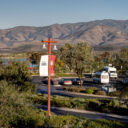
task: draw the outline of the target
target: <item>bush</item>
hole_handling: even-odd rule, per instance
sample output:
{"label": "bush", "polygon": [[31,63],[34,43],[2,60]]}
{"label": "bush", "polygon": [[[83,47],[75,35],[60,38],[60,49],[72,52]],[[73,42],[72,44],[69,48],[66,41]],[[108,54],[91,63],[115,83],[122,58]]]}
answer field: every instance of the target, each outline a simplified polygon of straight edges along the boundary
{"label": "bush", "polygon": [[110,92],[109,94],[110,96],[114,96],[119,97],[121,92],[120,91],[116,91],[114,92]]}
{"label": "bush", "polygon": [[70,87],[65,87],[64,90],[74,92],[81,92],[85,90],[83,87],[79,87],[74,86]]}
{"label": "bush", "polygon": [[21,93],[20,91],[20,93],[15,89],[16,88],[10,85],[7,85],[7,83],[3,81],[0,84],[0,127],[12,127],[12,126],[20,128],[24,128],[28,127],[35,128],[35,127],[43,125],[43,118],[44,118],[40,112],[39,114],[39,111],[34,109],[32,106],[32,103],[27,98],[26,99],[27,95],[31,95],[32,94],[27,92]]}
{"label": "bush", "polygon": [[104,120],[94,120],[96,121],[92,120],[88,120],[86,124],[86,128],[123,128],[127,127],[127,123],[122,123],[118,121]]}
{"label": "bush", "polygon": [[97,90],[95,94],[98,95],[102,95],[106,96],[106,92],[99,90],[98,92]]}
{"label": "bush", "polygon": [[74,98],[71,100],[72,108],[74,108],[85,109],[86,103],[85,104],[85,99],[83,98]]}
{"label": "bush", "polygon": [[97,92],[97,88],[95,87],[91,87],[85,90],[85,92],[89,94],[91,94],[95,93],[96,90]]}
{"label": "bush", "polygon": [[16,87],[17,88],[19,89],[17,90],[24,91],[29,91],[27,90],[34,92],[35,92],[36,88],[36,85],[32,84],[30,78],[31,80],[31,75],[28,69],[28,67],[27,63],[26,63],[15,62],[11,64],[7,67],[3,67],[1,71],[0,72],[0,81],[2,80],[6,80],[8,84],[9,84]]}
{"label": "bush", "polygon": [[89,88],[85,90],[85,93],[89,94],[93,94],[94,90],[90,88]]}
{"label": "bush", "polygon": [[53,116],[51,117],[46,119],[45,122],[44,128],[74,128],[75,126],[75,124],[76,126],[78,121],[77,117],[71,116]]}
{"label": "bush", "polygon": [[110,100],[109,105],[110,106],[112,106],[114,108],[119,106],[120,105],[118,100],[117,100],[113,99],[115,100]]}
{"label": "bush", "polygon": [[97,111],[98,110],[99,111],[100,106],[100,102],[98,101],[90,101],[88,105],[88,109],[91,110]]}

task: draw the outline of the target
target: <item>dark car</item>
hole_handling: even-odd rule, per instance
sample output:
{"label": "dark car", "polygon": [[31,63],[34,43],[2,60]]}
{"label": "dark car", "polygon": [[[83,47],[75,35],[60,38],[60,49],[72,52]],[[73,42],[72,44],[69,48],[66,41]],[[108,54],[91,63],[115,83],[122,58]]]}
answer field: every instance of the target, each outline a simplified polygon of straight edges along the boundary
{"label": "dark car", "polygon": [[59,83],[62,85],[72,85],[72,79],[64,78],[62,79],[61,79]]}
{"label": "dark car", "polygon": [[[80,79],[78,78],[74,78],[72,82],[73,85],[80,85]],[[82,79],[82,83],[83,85],[83,81]]]}

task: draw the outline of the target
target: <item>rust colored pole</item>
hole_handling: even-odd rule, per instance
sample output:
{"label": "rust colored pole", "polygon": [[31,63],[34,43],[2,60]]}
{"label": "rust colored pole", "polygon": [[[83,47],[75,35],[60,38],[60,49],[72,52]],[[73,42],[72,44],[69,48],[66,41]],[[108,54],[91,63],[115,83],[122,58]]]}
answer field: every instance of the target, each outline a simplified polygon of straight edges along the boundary
{"label": "rust colored pole", "polygon": [[51,79],[50,71],[51,57],[51,40],[52,39],[48,38],[48,116],[50,116],[50,87],[51,81],[50,83]]}
{"label": "rust colored pole", "polygon": [[57,41],[52,41],[49,37],[48,40],[43,40],[40,42],[47,43],[48,43],[48,116],[50,116],[50,87],[51,85],[50,86],[51,82],[50,83],[51,79],[50,69],[51,61],[51,43],[57,43]]}

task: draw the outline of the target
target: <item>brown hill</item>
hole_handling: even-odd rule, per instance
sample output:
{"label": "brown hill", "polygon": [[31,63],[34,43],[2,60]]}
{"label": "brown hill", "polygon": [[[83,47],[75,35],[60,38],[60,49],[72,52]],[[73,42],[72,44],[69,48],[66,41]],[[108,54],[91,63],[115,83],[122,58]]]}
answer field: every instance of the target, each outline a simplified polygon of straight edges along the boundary
{"label": "brown hill", "polygon": [[33,27],[21,26],[9,29],[1,29],[0,32],[0,49],[3,50],[3,48],[8,48],[14,50],[20,51],[37,50],[41,50],[40,44],[41,45],[40,41],[49,37],[53,38],[54,39],[59,41],[57,42],[61,45],[68,42],[69,43],[76,43],[80,41],[84,41],[88,42],[91,46],[101,48],[111,46],[109,47],[117,48],[128,47],[128,20],[98,20],[96,21],[86,22],[67,24],[55,24],[50,26],[42,27]]}

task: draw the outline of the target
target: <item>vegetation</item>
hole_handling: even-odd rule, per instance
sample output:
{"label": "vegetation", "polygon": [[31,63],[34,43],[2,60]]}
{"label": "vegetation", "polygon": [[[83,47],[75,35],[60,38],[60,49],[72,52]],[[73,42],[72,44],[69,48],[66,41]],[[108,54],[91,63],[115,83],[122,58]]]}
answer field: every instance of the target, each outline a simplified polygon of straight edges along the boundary
{"label": "vegetation", "polygon": [[33,108],[32,103],[31,101],[26,98],[29,95],[31,95],[31,93],[27,91],[23,92],[19,92],[14,86],[12,86],[5,81],[0,81],[0,127],[18,127],[18,128],[22,127],[23,128],[27,127],[36,128],[34,127],[42,125],[43,121],[43,115],[42,117],[43,112],[39,112],[39,111]]}
{"label": "vegetation", "polygon": [[64,87],[64,90],[74,92],[84,92],[85,90],[85,88],[81,87],[71,86],[73,87]]}
{"label": "vegetation", "polygon": [[100,120],[86,120],[83,118],[71,116],[53,116],[55,117],[47,118],[46,122],[45,120],[45,125],[42,127],[47,128],[127,128],[127,123],[122,123],[118,121],[114,121]]}
{"label": "vegetation", "polygon": [[[29,52],[28,54],[27,52],[28,58],[32,64],[39,64],[42,53],[40,52]],[[43,52],[43,54],[44,54],[44,53]]]}
{"label": "vegetation", "polygon": [[72,71],[72,61],[73,57],[72,54],[73,50],[73,46],[71,44],[67,43],[59,50],[59,52],[58,53],[60,58],[64,63],[64,65],[65,63],[67,67],[70,72]]}
{"label": "vegetation", "polygon": [[[3,81],[1,81],[0,84],[0,127],[7,128],[28,128],[26,127],[35,128],[49,128],[54,127],[52,128],[61,127],[66,127],[73,128],[82,127],[80,128],[88,127],[86,128],[96,127],[101,128],[99,127],[106,128],[115,128],[116,125],[116,128],[126,128],[127,124],[128,123],[122,123],[118,121],[97,120],[95,121],[91,120],[87,120],[83,118],[79,117],[71,116],[56,116],[56,115],[52,113],[52,115],[50,118],[48,117],[46,112],[35,108],[32,106],[33,102],[32,101],[40,103],[47,103],[47,95],[34,95],[29,92],[20,92],[13,86],[7,85],[7,82]],[[72,104],[70,104],[71,99],[62,97],[61,97],[56,96],[52,97],[52,102],[54,99],[54,104],[58,105],[59,106],[65,106],[63,105],[69,106],[73,105],[74,106],[77,108],[82,108],[80,107],[85,106],[81,104],[83,103],[89,103],[88,106],[89,108],[94,107],[92,108],[97,108],[96,105],[101,103],[99,101],[90,99],[84,99],[74,98]],[[119,105],[114,103],[113,103],[109,103],[115,106]],[[94,103],[95,107],[91,105]],[[31,97],[32,99],[28,98]]]}
{"label": "vegetation", "polygon": [[95,94],[98,95],[104,95],[105,97],[106,93],[103,91],[99,90],[98,92],[97,90]]}
{"label": "vegetation", "polygon": [[75,45],[65,44],[60,50],[60,57],[64,62],[66,64],[70,71],[74,71],[76,73],[80,80],[80,84],[82,87],[82,79],[83,73],[89,71],[87,70],[91,68],[91,66],[93,59],[93,53],[91,47],[87,44],[89,43],[83,42],[80,43],[78,43]]}
{"label": "vegetation", "polygon": [[[87,120],[83,118],[71,116],[57,116],[53,113],[51,118],[47,117],[47,112],[40,110],[33,106],[37,104],[42,105],[47,105],[47,95],[42,95],[32,94],[36,91],[36,87],[31,81],[31,74],[28,70],[28,63],[24,63],[16,62],[12,63],[8,66],[3,65],[1,60],[0,62],[0,127],[7,128],[25,128],[29,127],[33,128],[50,127],[71,127],[75,128],[80,127],[93,128],[91,127],[106,128],[126,128],[127,124],[116,121],[97,120],[95,121],[91,120]],[[79,43],[75,45],[71,45],[67,44],[59,50],[59,56],[57,56],[55,68],[57,74],[64,76],[66,72],[76,73],[79,78],[81,78],[84,72],[88,72],[97,70],[101,70],[99,68],[110,63],[114,64],[119,71],[120,74],[124,74],[128,67],[127,61],[128,59],[128,50],[125,49],[120,51],[120,52],[113,55],[107,52],[98,55],[93,58],[93,51],[87,43]],[[128,114],[128,102],[120,100],[104,100],[92,99],[76,98],[72,98],[56,96],[51,96],[51,102],[52,106],[63,107],[67,107],[77,109],[83,109],[93,111],[126,115]],[[63,89],[68,91],[88,93],[89,94],[106,95],[106,93],[102,91],[97,91],[96,88],[89,88],[85,90],[83,87],[67,87]],[[119,91],[110,93],[111,96],[116,96],[127,97],[128,93],[128,88],[126,84],[120,93]],[[39,60],[42,53],[31,53],[29,57],[30,61],[35,64],[39,64]],[[66,74],[67,76],[70,74]]]}
{"label": "vegetation", "polygon": [[78,92],[90,94],[95,94],[95,93],[97,90],[97,88],[93,87],[91,87],[87,89],[83,88],[85,87],[72,86],[70,87],[64,87],[64,90],[74,92]]}
{"label": "vegetation", "polygon": [[8,67],[6,66],[1,65],[0,74],[0,81],[3,80],[4,80],[10,85],[14,86],[20,90],[21,91],[25,91],[30,90],[34,92],[36,90],[36,86],[31,82],[31,74],[28,69],[28,65],[27,63],[15,62],[13,63],[11,63]]}
{"label": "vegetation", "polygon": [[121,92],[120,91],[114,91],[116,92],[111,92],[110,91],[109,96],[114,96],[119,97]]}
{"label": "vegetation", "polygon": [[[77,109],[83,109],[88,110],[101,112],[108,113],[112,113],[120,115],[127,115],[128,113],[128,102],[124,101],[112,100],[108,100],[102,99],[104,100],[94,99],[77,98],[73,98],[58,96],[51,96],[51,104],[52,106],[61,107],[65,107]],[[47,105],[47,95],[34,95],[30,97],[29,98],[36,104]]]}

